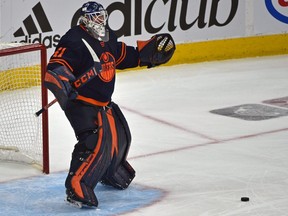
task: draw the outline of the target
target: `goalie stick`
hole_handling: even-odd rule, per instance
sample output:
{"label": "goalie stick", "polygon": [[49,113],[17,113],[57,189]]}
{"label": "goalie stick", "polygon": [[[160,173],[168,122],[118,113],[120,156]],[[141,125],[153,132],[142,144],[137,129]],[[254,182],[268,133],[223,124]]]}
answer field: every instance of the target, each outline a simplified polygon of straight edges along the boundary
{"label": "goalie stick", "polygon": [[53,100],[45,106],[43,107],[35,113],[35,116],[38,117],[45,111],[48,110],[49,106],[50,107],[57,102],[57,99],[56,98]]}
{"label": "goalie stick", "polygon": [[[90,68],[74,82],[71,84],[76,88],[81,88],[91,80],[95,78],[102,71],[102,67],[100,63],[100,61],[96,53],[95,52],[85,39],[82,38],[82,40],[85,45],[89,51],[92,57],[95,65]],[[45,111],[49,109],[49,107],[50,107],[57,102],[57,100],[56,98],[53,100],[45,106],[43,107],[35,113],[35,116],[38,117]]]}

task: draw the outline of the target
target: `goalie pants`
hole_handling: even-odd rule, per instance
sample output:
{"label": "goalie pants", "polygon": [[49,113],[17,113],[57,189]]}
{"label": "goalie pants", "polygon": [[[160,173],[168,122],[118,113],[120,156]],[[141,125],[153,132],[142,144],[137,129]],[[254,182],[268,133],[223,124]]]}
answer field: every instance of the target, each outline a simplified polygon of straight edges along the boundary
{"label": "goalie pants", "polygon": [[97,206],[98,202],[93,190],[100,181],[104,184],[112,186],[119,189],[123,189],[127,188],[135,176],[135,171],[126,160],[131,142],[131,136],[129,127],[123,114],[117,104],[112,102],[106,107],[91,106],[78,101],[71,101],[65,113],[76,135],[78,142],[75,146],[72,154],[72,158],[68,175],[65,184],[66,188],[74,193],[78,200]]}

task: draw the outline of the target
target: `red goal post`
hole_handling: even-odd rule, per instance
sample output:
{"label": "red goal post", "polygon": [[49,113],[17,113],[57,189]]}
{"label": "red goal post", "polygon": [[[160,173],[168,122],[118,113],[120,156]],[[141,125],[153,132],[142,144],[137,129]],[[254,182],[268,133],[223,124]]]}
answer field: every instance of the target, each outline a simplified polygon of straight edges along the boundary
{"label": "red goal post", "polygon": [[44,112],[41,119],[34,116],[34,112],[47,105],[48,100],[47,90],[43,85],[44,76],[47,62],[47,54],[46,47],[41,44],[0,43],[0,101],[0,117],[1,121],[0,126],[0,160],[5,161],[16,161],[22,163],[26,163],[38,167],[43,170],[43,173],[49,174],[49,149],[48,126],[48,112]]}

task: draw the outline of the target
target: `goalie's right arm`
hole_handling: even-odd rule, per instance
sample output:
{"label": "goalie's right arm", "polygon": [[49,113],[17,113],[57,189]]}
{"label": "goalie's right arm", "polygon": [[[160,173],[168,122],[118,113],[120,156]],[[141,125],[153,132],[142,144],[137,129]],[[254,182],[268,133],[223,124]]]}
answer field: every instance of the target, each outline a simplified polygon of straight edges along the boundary
{"label": "goalie's right arm", "polygon": [[64,66],[60,66],[52,70],[48,70],[45,75],[44,84],[44,86],[52,92],[57,100],[63,111],[64,109],[65,111],[67,104],[68,100],[76,99],[77,95],[77,91],[72,87],[71,83],[73,83],[76,79],[74,75],[72,73],[68,68]]}

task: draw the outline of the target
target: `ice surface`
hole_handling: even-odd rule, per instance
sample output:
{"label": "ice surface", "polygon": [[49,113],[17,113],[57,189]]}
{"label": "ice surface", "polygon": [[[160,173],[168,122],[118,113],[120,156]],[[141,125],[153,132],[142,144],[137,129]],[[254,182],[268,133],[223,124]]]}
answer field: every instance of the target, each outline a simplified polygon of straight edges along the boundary
{"label": "ice surface", "polygon": [[[122,109],[130,126],[132,134],[132,144],[129,156],[129,161],[136,171],[136,177],[128,191],[113,191],[114,195],[104,196],[99,194],[107,192],[103,187],[96,189],[101,207],[85,215],[110,215],[205,216],[288,216],[288,116],[281,116],[276,118],[253,121],[215,114],[209,111],[246,104],[258,104],[282,109],[286,112],[288,108],[262,102],[288,97],[288,55],[256,58],[180,65],[117,73],[115,93],[113,99]],[[68,122],[57,104],[49,109],[50,127],[50,164],[52,176],[42,175],[40,171],[32,167],[20,164],[0,162],[0,194],[2,204],[0,215],[13,215],[18,204],[14,195],[13,190],[24,188],[29,191],[29,199],[24,199],[25,205],[21,205],[22,215],[71,215],[71,211],[64,202],[64,179],[69,165],[71,153],[76,140]],[[60,190],[51,190],[48,194],[43,190],[34,190],[38,183],[43,182],[43,187],[55,187]],[[140,200],[140,204],[120,211],[120,206],[128,207],[127,200]],[[240,202],[242,196],[250,197],[250,202]],[[43,213],[38,210],[32,203],[39,203]],[[51,201],[57,208],[52,211]],[[60,177],[53,180],[49,181],[55,175]],[[3,203],[7,206],[3,212]],[[142,186],[149,191],[142,191]],[[114,196],[119,196],[116,201]],[[50,100],[54,99],[50,94]],[[55,200],[51,199],[55,194]]]}

